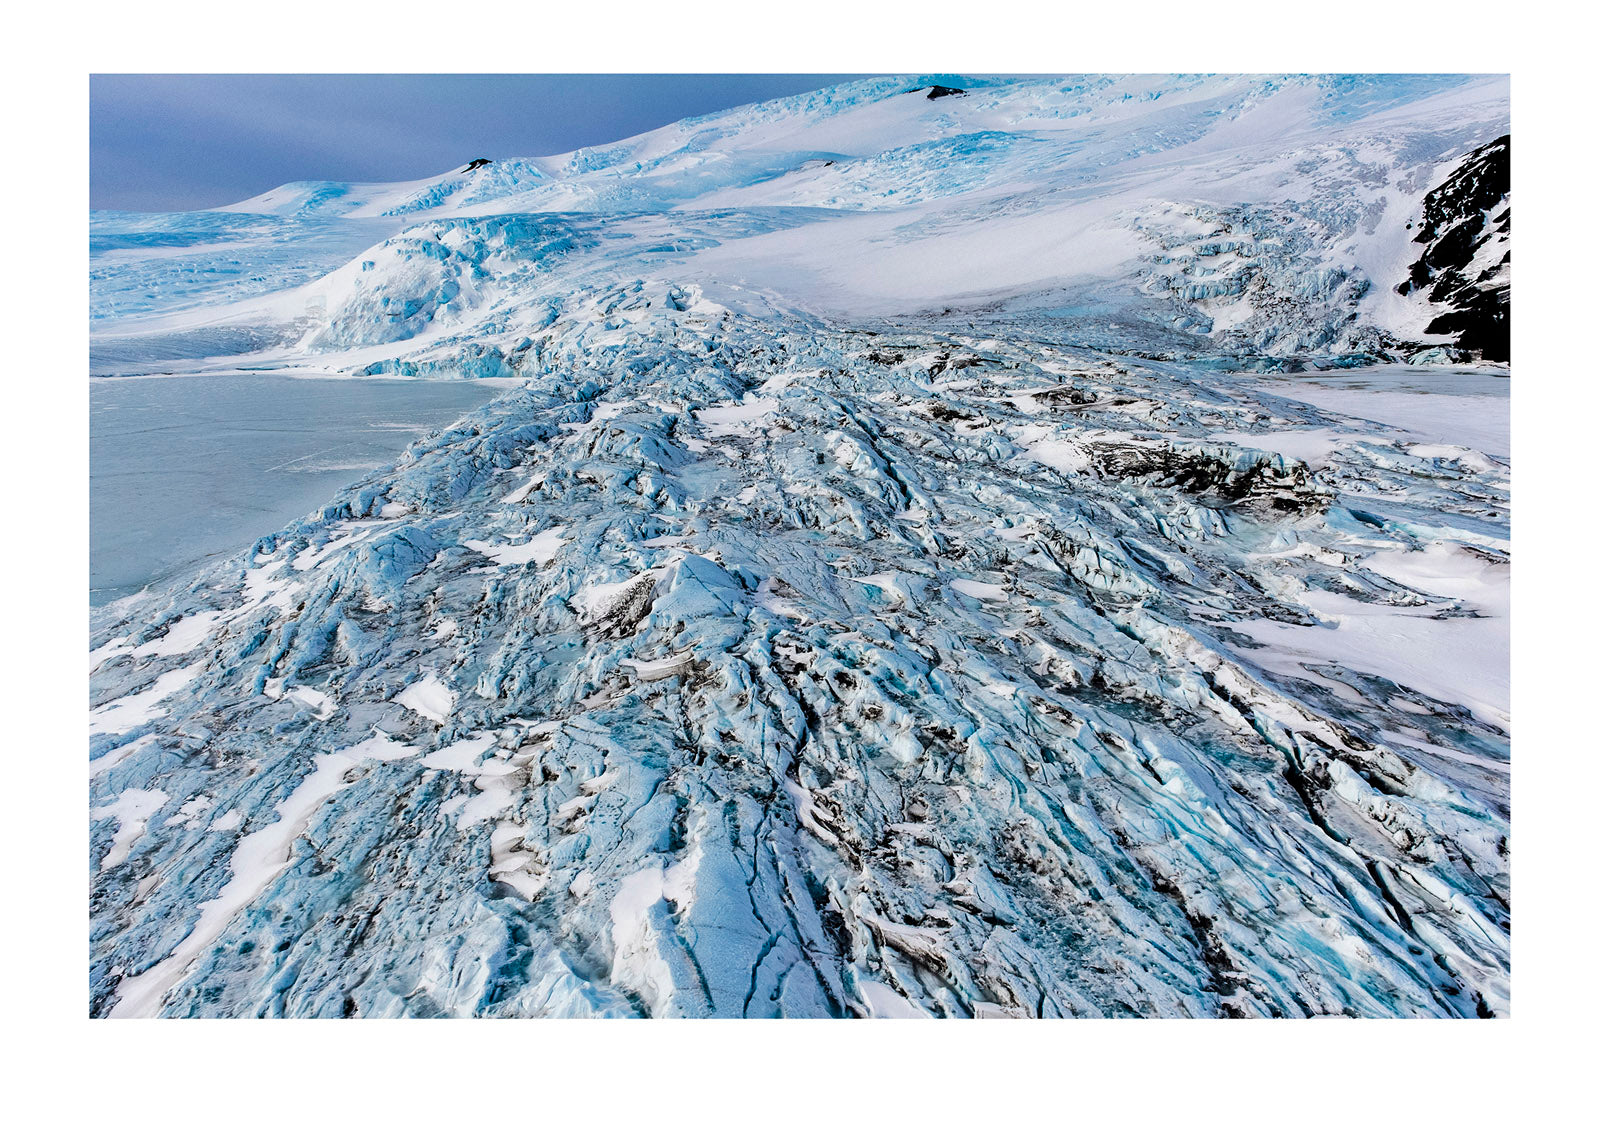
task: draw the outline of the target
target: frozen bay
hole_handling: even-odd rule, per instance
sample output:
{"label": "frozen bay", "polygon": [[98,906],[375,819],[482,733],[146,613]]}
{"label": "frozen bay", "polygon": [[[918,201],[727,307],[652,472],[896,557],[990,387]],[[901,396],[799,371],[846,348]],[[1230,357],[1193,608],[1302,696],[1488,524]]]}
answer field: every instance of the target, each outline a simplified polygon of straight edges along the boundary
{"label": "frozen bay", "polygon": [[506,382],[308,378],[269,374],[235,374],[164,378],[122,378],[90,381],[91,479],[90,585],[92,606],[127,596],[152,582],[192,568],[212,556],[235,551],[327,501],[345,485],[393,461],[413,438],[443,426],[493,397]]}
{"label": "frozen bay", "polygon": [[1390,364],[1268,378],[1259,383],[1263,391],[1303,402],[1324,411],[1399,427],[1428,443],[1461,445],[1500,459],[1509,457],[1509,374],[1488,369]]}

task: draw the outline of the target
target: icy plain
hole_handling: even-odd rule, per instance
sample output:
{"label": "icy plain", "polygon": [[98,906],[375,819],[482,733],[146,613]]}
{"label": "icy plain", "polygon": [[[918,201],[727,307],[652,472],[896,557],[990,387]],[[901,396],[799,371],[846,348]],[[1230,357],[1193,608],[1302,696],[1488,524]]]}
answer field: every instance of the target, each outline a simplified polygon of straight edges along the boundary
{"label": "icy plain", "polygon": [[1453,78],[957,79],[874,79],[675,125],[616,145],[390,186],[302,183],[196,217],[95,217],[90,319],[97,373],[270,371],[511,381],[515,386],[234,556],[96,611],[91,642],[91,1011],[98,1016],[1499,1016],[1509,1012],[1509,470],[1504,367],[1441,367],[1424,295],[1398,295],[1423,197],[1476,148],[1507,132],[1505,81]]}
{"label": "icy plain", "polygon": [[209,557],[233,553],[262,533],[317,507],[356,475],[391,465],[410,440],[437,429],[495,396],[504,383],[470,381],[426,383],[237,373],[192,375],[179,379],[129,377],[92,380],[90,391],[91,604],[103,604],[196,568]]}

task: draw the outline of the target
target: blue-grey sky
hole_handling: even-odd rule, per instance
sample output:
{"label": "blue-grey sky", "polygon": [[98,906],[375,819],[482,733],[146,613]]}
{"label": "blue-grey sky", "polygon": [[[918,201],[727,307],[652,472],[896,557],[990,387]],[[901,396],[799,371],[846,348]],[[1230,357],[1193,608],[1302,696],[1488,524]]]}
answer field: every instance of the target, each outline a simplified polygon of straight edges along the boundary
{"label": "blue-grey sky", "polygon": [[844,75],[93,75],[90,81],[91,208],[155,211],[194,209],[229,204],[292,180],[394,181],[434,175],[478,157],[542,156],[624,138],[686,117],[819,88],[853,77]]}

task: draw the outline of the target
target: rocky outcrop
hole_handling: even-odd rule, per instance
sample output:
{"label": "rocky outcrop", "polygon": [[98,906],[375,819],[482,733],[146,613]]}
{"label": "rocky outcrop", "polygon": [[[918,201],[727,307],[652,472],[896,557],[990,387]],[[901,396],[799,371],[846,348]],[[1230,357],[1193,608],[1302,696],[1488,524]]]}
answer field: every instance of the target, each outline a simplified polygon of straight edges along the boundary
{"label": "rocky outcrop", "polygon": [[1510,361],[1510,135],[1506,135],[1472,151],[1441,184],[1427,194],[1415,242],[1425,247],[1398,288],[1399,294],[1419,294],[1439,311],[1424,330],[1429,335],[1450,335],[1456,349],[1492,361]]}

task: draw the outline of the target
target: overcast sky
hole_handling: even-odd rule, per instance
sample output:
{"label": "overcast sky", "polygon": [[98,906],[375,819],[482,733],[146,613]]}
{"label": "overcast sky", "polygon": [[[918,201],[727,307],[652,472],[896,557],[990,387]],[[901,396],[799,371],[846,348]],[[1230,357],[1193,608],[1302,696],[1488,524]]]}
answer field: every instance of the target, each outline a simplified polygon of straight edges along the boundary
{"label": "overcast sky", "polygon": [[232,203],[293,180],[395,181],[434,175],[478,157],[544,156],[624,138],[686,117],[828,86],[854,75],[98,75],[90,77],[91,208],[158,211],[203,208]]}

